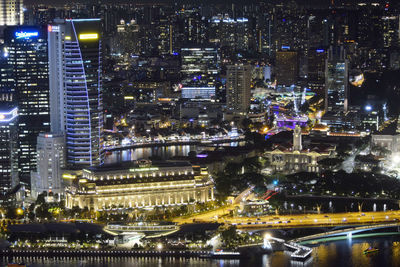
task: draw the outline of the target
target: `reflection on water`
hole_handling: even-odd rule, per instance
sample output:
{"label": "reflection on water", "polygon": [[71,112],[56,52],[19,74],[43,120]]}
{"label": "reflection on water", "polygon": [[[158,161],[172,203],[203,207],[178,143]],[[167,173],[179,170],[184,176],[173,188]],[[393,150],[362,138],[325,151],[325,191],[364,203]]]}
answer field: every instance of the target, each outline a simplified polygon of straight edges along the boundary
{"label": "reflection on water", "polygon": [[182,145],[180,146],[171,146],[151,147],[130,149],[118,151],[113,151],[111,155],[106,155],[105,164],[114,163],[124,161],[131,161],[139,159],[147,159],[152,156],[157,156],[161,158],[166,160],[172,157],[177,156],[187,156],[190,151],[196,151],[196,146],[192,145]]}
{"label": "reflection on water", "polygon": [[[370,267],[391,266],[400,266],[400,249],[399,236],[395,237],[383,237],[364,239],[354,239],[332,242],[318,245],[314,249],[312,266],[321,266],[336,267],[341,266],[345,267],[356,266]],[[378,247],[380,252],[364,255],[363,252],[370,247]]]}
{"label": "reflection on water", "polygon": [[[232,267],[236,266],[255,267],[283,267],[296,266],[319,267],[371,267],[400,266],[400,243],[399,237],[383,237],[381,238],[376,238],[345,240],[332,242],[316,245],[310,261],[303,263],[291,261],[288,253],[282,252],[276,252],[271,255],[266,255],[243,260],[210,260],[206,259],[150,258],[138,257],[140,258],[94,258],[72,259],[55,259],[47,258],[43,259],[23,258],[25,259],[17,258],[12,261],[17,262],[25,262],[27,266],[40,267],[71,267],[76,266],[89,267],[101,267],[105,266],[116,267],[141,266],[154,267],[176,267],[184,266],[207,267]],[[370,246],[379,248],[379,252],[373,254],[365,255],[362,252]],[[0,259],[0,266],[5,266],[7,262],[6,258]]]}
{"label": "reflection on water", "polygon": [[[167,160],[175,156],[188,156],[189,151],[195,151],[198,153],[204,150],[213,150],[217,148],[211,146],[193,145],[171,145],[173,146],[168,146],[150,147],[130,149],[112,151],[110,155],[106,155],[105,162],[107,164],[119,162],[124,161],[133,161],[139,159],[147,159],[152,156],[157,156],[164,160]],[[236,147],[245,145],[244,140],[239,142],[235,142],[219,144],[220,147],[225,146]]]}

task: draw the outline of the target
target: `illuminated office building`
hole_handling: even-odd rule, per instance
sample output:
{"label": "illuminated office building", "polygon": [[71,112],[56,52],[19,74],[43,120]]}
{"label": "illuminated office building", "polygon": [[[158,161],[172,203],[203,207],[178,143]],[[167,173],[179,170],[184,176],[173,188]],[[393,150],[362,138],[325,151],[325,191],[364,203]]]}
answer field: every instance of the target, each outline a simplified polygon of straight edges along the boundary
{"label": "illuminated office building", "polygon": [[66,139],[67,161],[68,166],[92,166],[101,165],[104,159],[103,142],[103,107],[102,92],[101,27],[100,19],[74,19],[70,20],[59,20],[48,26],[49,52],[51,121],[51,132],[64,134]]}
{"label": "illuminated office building", "polygon": [[321,95],[321,97],[325,93],[324,89],[325,81],[325,65],[326,61],[327,53],[325,49],[317,49],[313,48],[309,49],[307,57],[308,63],[308,73],[307,77],[308,83],[308,87],[314,92]]}
{"label": "illuminated office building", "polygon": [[23,4],[23,0],[0,0],[0,26],[8,26],[21,25],[24,23]]}
{"label": "illuminated office building", "polygon": [[251,29],[251,24],[248,19],[243,17],[239,17],[234,19],[226,16],[222,16],[218,15],[220,16],[215,16],[210,19],[210,42],[219,43],[221,47],[229,47],[230,50],[235,51],[245,51],[249,49]]}
{"label": "illuminated office building", "polygon": [[345,49],[342,47],[330,47],[328,53],[328,57],[326,61],[325,74],[325,110],[334,114],[347,111],[348,107],[348,60],[346,57]]}
{"label": "illuminated office building", "polygon": [[287,50],[283,51],[278,51],[276,54],[276,74],[277,84],[280,85],[290,86],[296,83],[298,79],[299,74],[299,70],[298,53],[295,51],[290,51]]}
{"label": "illuminated office building", "polygon": [[211,100],[215,99],[216,91],[216,80],[219,74],[219,60],[218,49],[213,47],[203,47],[198,46],[194,47],[186,47],[181,49],[181,55],[182,65],[181,70],[182,78],[182,98],[191,99]]}
{"label": "illuminated office building", "polygon": [[25,26],[10,26],[5,29],[4,34],[5,46],[7,50],[7,57],[6,62],[8,69],[6,73],[6,77],[10,92],[14,94],[13,101],[17,103],[19,111],[18,129],[19,143],[19,160],[18,160],[20,176],[23,181],[28,182],[30,178],[30,173],[36,169],[36,147],[37,137],[40,132],[48,132],[50,128],[49,105],[49,89],[48,66],[47,33],[45,27]]}
{"label": "illuminated office building", "polygon": [[238,64],[233,65],[227,65],[227,78],[226,85],[227,101],[227,105],[228,109],[236,113],[240,113],[244,114],[247,113],[250,106],[251,72],[252,68],[250,65]]}
{"label": "illuminated office building", "polygon": [[36,172],[33,172],[31,176],[31,195],[35,197],[43,191],[57,193],[62,193],[61,172],[61,168],[65,168],[65,143],[63,134],[41,133],[37,139],[37,168]]}
{"label": "illuminated office building", "polygon": [[17,153],[18,137],[17,127],[18,113],[18,108],[2,103],[0,106],[0,197],[1,201],[4,201],[7,194],[12,189],[19,184],[18,169],[18,157]]}
{"label": "illuminated office building", "polygon": [[113,165],[106,165],[84,169],[78,188],[71,190],[67,190],[66,207],[71,208],[75,206],[82,208],[86,207],[96,210],[104,210],[116,208],[151,208],[165,206],[170,206],[185,205],[191,203],[212,201],[214,199],[213,192],[213,184],[210,179],[207,170],[203,168],[193,166],[186,162],[176,162],[170,161],[153,163],[147,160],[143,160],[133,163],[129,163]]}

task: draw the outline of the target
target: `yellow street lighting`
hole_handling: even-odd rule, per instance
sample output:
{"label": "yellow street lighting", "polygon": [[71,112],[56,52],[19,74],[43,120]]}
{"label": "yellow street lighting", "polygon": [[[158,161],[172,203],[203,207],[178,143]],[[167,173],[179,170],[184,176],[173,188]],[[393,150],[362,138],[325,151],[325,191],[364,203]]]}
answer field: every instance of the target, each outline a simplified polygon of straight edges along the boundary
{"label": "yellow street lighting", "polygon": [[24,212],[23,211],[21,208],[17,208],[16,211],[17,215],[23,215]]}

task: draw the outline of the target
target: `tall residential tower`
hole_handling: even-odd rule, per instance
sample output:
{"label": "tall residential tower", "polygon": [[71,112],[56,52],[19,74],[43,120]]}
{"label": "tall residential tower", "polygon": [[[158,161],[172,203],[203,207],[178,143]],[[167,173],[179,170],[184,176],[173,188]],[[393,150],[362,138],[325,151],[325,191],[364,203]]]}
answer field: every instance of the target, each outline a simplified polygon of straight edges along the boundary
{"label": "tall residential tower", "polygon": [[227,79],[226,83],[227,101],[227,108],[235,113],[239,113],[243,114],[247,113],[250,106],[250,102],[251,94],[250,96],[251,78],[251,65],[239,64],[233,65],[227,65]]}

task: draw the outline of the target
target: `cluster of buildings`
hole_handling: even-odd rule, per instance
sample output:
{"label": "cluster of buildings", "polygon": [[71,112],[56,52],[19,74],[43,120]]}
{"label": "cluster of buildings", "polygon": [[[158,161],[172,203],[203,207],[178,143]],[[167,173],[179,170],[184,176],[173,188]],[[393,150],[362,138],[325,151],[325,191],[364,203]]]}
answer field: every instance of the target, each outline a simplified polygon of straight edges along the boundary
{"label": "cluster of buildings", "polygon": [[[332,149],[327,147],[302,148],[300,127],[309,127],[310,112],[300,110],[312,96],[320,97],[323,104],[312,112],[314,122],[324,124],[333,132],[354,131],[376,131],[392,107],[373,97],[361,105],[352,103],[349,86],[358,87],[363,85],[364,73],[400,69],[400,53],[400,7],[393,4],[355,4],[337,7],[333,3],[327,8],[300,6],[293,1],[286,5],[269,3],[220,5],[192,5],[100,3],[95,4],[35,5],[24,8],[22,0],[0,0],[0,144],[1,180],[0,195],[4,201],[11,199],[10,191],[30,189],[32,198],[45,191],[66,195],[68,207],[77,206],[107,209],[114,205],[121,205],[125,208],[182,204],[213,199],[212,186],[206,174],[185,163],[148,163],[136,166],[105,166],[105,128],[113,132],[116,121],[122,118],[137,122],[136,128],[127,124],[134,131],[150,132],[156,123],[158,128],[208,128],[213,121],[237,122],[246,118],[254,124],[274,124],[277,128],[294,129],[293,147],[282,145],[267,153],[274,171],[319,171],[316,162],[331,155]],[[162,197],[156,195],[145,188],[165,191]],[[151,121],[151,126],[145,130],[141,125]],[[72,178],[76,183],[70,184],[67,180]]]}

